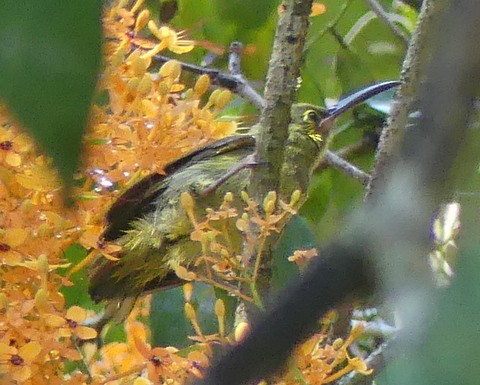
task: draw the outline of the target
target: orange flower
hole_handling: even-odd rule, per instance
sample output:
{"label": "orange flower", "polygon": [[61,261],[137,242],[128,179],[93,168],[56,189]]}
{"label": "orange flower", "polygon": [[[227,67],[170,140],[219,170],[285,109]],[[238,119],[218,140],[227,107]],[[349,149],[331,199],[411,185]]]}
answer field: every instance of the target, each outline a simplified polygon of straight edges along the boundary
{"label": "orange flower", "polygon": [[0,164],[5,164],[11,167],[19,167],[22,163],[24,154],[28,153],[33,148],[33,144],[26,134],[20,133],[16,130],[12,128],[5,122],[0,122]]}
{"label": "orange flower", "polygon": [[174,53],[181,54],[189,52],[194,48],[194,42],[190,40],[183,39],[185,33],[181,32],[177,33],[169,27],[163,26],[159,28],[153,20],[150,20],[147,25],[152,34],[158,39],[162,42],[146,54],[150,57],[167,48]]}
{"label": "orange flower", "polygon": [[146,342],[134,335],[135,346],[137,350],[146,361],[148,374],[148,378],[155,383],[159,383],[163,379],[167,379],[167,378],[180,380],[183,376],[184,370],[190,367],[188,360],[176,355],[177,349],[169,347],[170,348],[153,348]]}
{"label": "orange flower", "polygon": [[0,261],[4,264],[12,266],[16,265],[23,261],[24,253],[18,248],[22,246],[27,239],[29,233],[26,229],[20,228],[10,228],[4,230],[3,234],[0,235]]}
{"label": "orange flower", "polygon": [[10,346],[4,343],[0,343],[0,378],[2,374],[9,375],[12,380],[22,383],[32,377],[32,371],[31,364],[40,353],[41,351],[41,344],[37,341],[32,341],[17,349],[15,346]]}
{"label": "orange flower", "polygon": [[311,260],[318,255],[318,250],[314,248],[313,249],[305,250],[296,250],[293,255],[293,256],[288,257],[288,261],[293,262],[297,265],[302,273],[307,268]]}
{"label": "orange flower", "polygon": [[97,333],[95,329],[82,325],[82,324],[87,318],[87,314],[86,310],[78,306],[73,306],[67,310],[65,317],[63,317],[53,314],[49,314],[45,315],[45,318],[47,325],[57,328],[58,337],[67,337],[65,338],[77,337],[83,340],[96,339]]}
{"label": "orange flower", "polygon": [[36,158],[34,163],[31,169],[27,169],[22,173],[17,173],[16,177],[16,181],[24,188],[38,192],[48,193],[55,190],[60,189],[60,184],[57,176],[51,167],[48,160],[41,156]]}
{"label": "orange flower", "polygon": [[197,378],[204,378],[206,371],[209,366],[209,359],[206,354],[198,350],[194,350],[189,353],[187,357],[190,362],[190,367],[189,371]]}
{"label": "orange flower", "polygon": [[88,265],[99,256],[101,255],[108,259],[113,261],[117,261],[119,259],[113,255],[117,253],[121,250],[121,246],[110,243],[106,243],[99,239],[100,236],[103,231],[102,226],[88,226],[88,229],[84,232],[80,238],[79,242],[87,249],[92,249],[88,255],[79,263],[72,268],[69,272],[69,276],[70,275],[78,271]]}

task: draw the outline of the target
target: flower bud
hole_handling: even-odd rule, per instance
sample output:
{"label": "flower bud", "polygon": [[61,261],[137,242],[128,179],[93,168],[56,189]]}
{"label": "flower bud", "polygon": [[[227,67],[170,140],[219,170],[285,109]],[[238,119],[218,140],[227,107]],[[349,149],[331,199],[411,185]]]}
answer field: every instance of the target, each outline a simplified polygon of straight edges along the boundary
{"label": "flower bud", "polygon": [[193,90],[196,95],[199,96],[203,95],[209,88],[210,86],[210,79],[208,75],[204,74],[198,78]]}

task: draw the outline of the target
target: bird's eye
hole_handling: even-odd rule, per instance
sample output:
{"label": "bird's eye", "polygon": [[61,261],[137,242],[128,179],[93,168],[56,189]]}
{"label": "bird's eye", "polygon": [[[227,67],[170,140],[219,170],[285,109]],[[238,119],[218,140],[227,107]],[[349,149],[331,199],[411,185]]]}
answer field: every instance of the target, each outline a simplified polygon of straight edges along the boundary
{"label": "bird's eye", "polygon": [[317,124],[320,122],[320,117],[318,113],[316,111],[312,110],[307,110],[304,114],[304,121],[307,122],[313,122]]}

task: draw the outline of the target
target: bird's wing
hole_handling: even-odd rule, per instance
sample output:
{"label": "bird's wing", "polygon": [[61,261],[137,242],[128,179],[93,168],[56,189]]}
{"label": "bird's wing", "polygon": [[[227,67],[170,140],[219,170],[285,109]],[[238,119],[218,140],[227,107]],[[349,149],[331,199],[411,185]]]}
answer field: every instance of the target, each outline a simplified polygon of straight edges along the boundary
{"label": "bird's wing", "polygon": [[115,240],[124,234],[124,231],[130,229],[130,223],[136,219],[140,218],[155,209],[154,203],[157,198],[168,186],[167,178],[171,175],[203,160],[217,156],[240,149],[251,148],[253,152],[255,144],[255,137],[248,135],[236,135],[212,142],[193,151],[171,162],[165,166],[166,175],[155,173],[145,177],[121,194],[109,209],[106,215],[106,220],[107,226],[102,236],[104,240],[109,241]]}
{"label": "bird's wing", "polygon": [[255,137],[248,135],[237,135],[224,138],[210,143],[197,149],[166,165],[165,170],[167,174],[171,174],[176,171],[190,166],[203,160],[217,156],[240,149],[244,149],[251,148],[253,152],[255,144]]}

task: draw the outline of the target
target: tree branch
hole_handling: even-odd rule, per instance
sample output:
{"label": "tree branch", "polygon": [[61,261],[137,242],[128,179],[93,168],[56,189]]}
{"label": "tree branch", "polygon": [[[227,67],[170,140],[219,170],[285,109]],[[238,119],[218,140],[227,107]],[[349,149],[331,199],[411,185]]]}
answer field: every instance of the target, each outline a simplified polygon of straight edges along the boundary
{"label": "tree branch", "polygon": [[311,0],[285,0],[282,5],[284,11],[280,14],[272,50],[266,82],[264,97],[266,104],[260,118],[260,130],[257,141],[257,162],[267,165],[263,167],[258,167],[253,170],[250,187],[252,195],[257,201],[262,201],[268,192],[278,190],[278,183],[283,160],[283,150],[288,134],[288,125],[290,121],[290,110],[295,98],[301,66],[303,62],[303,52],[308,28],[312,2]]}
{"label": "tree branch", "polygon": [[343,172],[347,175],[361,182],[365,187],[369,183],[370,177],[369,175],[333,152],[327,150],[325,158],[328,164],[338,169]]}
{"label": "tree branch", "polygon": [[[340,150],[335,151],[335,154],[340,157],[347,160],[356,155],[363,154],[367,152],[375,149],[376,145],[376,141],[372,138],[368,137],[365,137],[356,142],[339,149]],[[319,164],[316,170],[317,173],[322,171],[329,167],[328,159],[323,159]],[[333,151],[329,150],[328,149],[327,154]]]}
{"label": "tree branch", "polygon": [[[231,90],[233,92],[238,94],[250,102],[255,106],[261,110],[264,106],[264,100],[251,86],[241,73],[233,73],[231,74],[225,73],[217,69],[213,69],[191,64],[185,62],[179,61],[182,70],[197,74],[205,74],[210,77],[212,84]],[[157,54],[153,56],[153,60],[157,63],[162,64],[173,59],[169,57]]]}
{"label": "tree branch", "polygon": [[396,96],[392,104],[391,111],[388,122],[381,135],[376,155],[375,165],[372,171],[371,179],[366,191],[366,200],[368,201],[373,195],[379,184],[383,181],[388,170],[390,169],[393,156],[398,153],[404,134],[404,129],[407,123],[408,117],[422,80],[425,75],[425,66],[430,52],[429,43],[431,39],[432,25],[432,16],[435,11],[435,2],[427,0],[423,2],[419,16],[416,29],[411,39],[410,43],[402,69],[400,80],[401,84],[397,90]]}
{"label": "tree branch", "polygon": [[[280,14],[271,54],[264,95],[265,105],[260,117],[256,148],[256,162],[261,166],[253,168],[250,180],[249,193],[255,201],[262,202],[269,191],[278,191],[284,157],[284,150],[288,135],[288,126],[290,122],[290,111],[295,98],[301,66],[303,62],[303,52],[309,24],[309,17],[313,0],[285,0],[282,4],[283,10]],[[270,266],[273,248],[279,235],[269,237],[264,247],[265,253],[255,256],[262,259],[257,287],[260,294],[264,295],[268,290],[271,273]],[[291,196],[287,193],[288,197],[280,196],[279,198],[288,202]]]}

